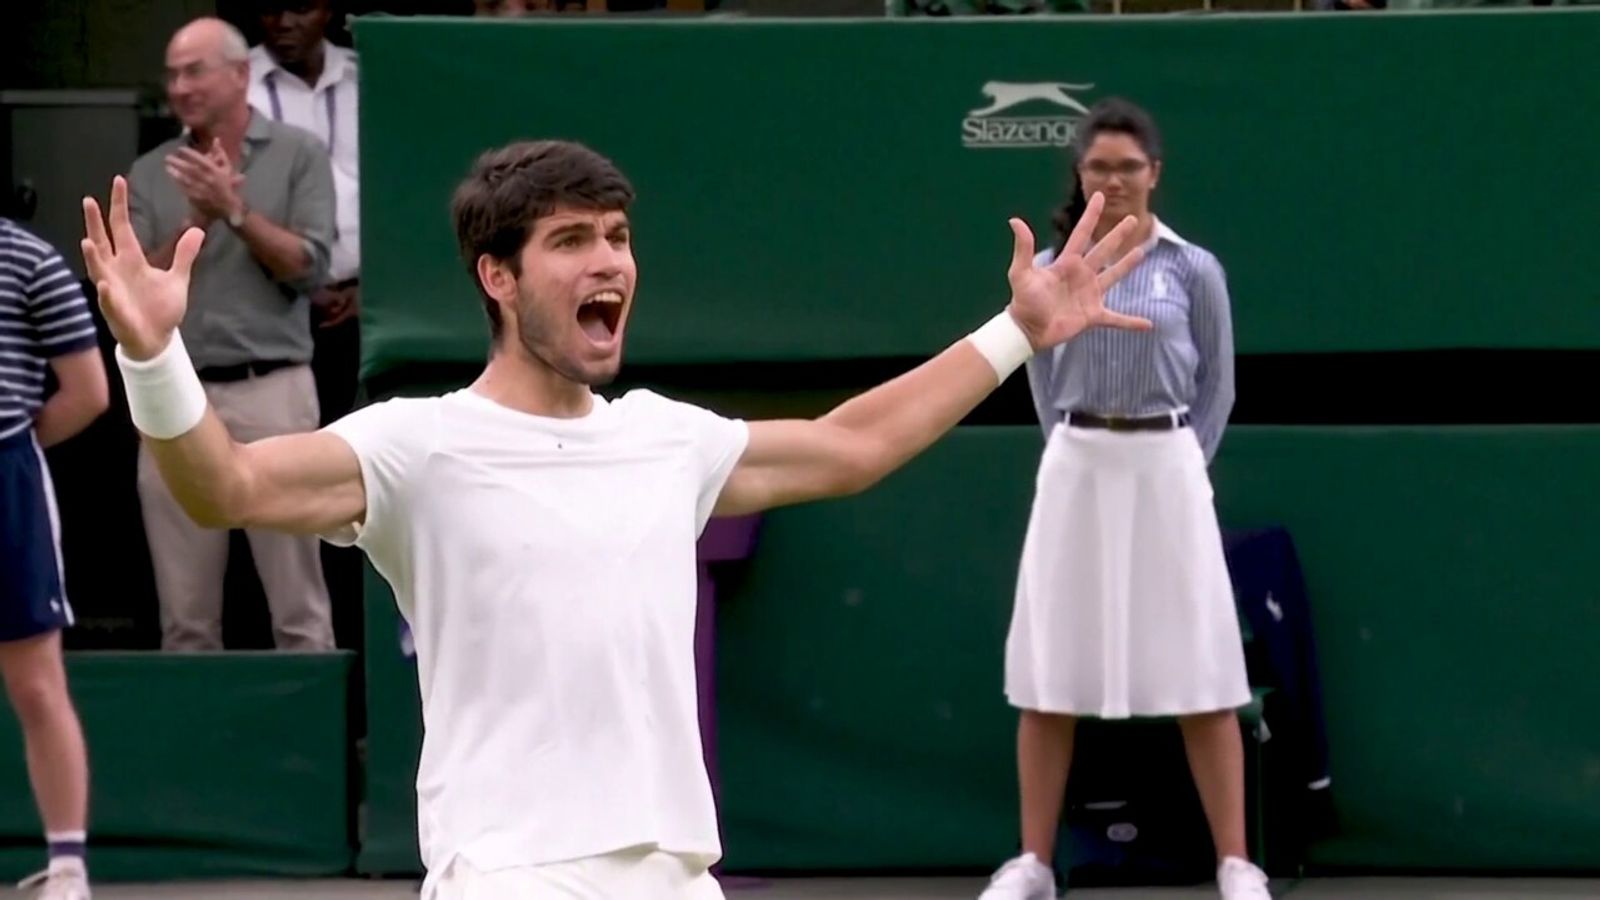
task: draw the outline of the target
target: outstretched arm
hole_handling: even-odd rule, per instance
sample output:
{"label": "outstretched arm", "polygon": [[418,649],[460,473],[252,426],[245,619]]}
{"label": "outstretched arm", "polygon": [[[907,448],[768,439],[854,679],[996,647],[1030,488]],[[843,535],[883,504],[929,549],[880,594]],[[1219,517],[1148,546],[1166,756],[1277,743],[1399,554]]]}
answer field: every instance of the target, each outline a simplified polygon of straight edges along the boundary
{"label": "outstretched arm", "polygon": [[118,176],[112,187],[109,236],[96,201],[84,200],[86,237],[81,246],[108,324],[118,342],[117,357],[127,389],[132,418],[176,499],[197,523],[210,527],[254,526],[294,532],[325,533],[360,520],[366,510],[360,466],[352,448],[340,437],[323,432],[282,436],[242,445],[234,440],[210,407],[176,329],[185,310],[190,271],[205,234],[190,228],[179,238],[170,270],[154,267],[147,261],[130,224],[126,181]]}
{"label": "outstretched arm", "polygon": [[954,427],[1034,352],[1066,341],[1090,327],[1150,328],[1150,322],[1110,312],[1104,305],[1104,292],[1143,259],[1139,248],[1117,257],[1137,223],[1129,216],[1087,255],[1083,255],[1104,201],[1096,194],[1059,258],[1048,267],[1033,267],[1033,236],[1024,223],[1012,219],[1015,242],[1009,277],[1013,295],[1006,311],[969,336],[914,370],[854,398],[819,419],[751,422],[749,444],[718,500],[716,515],[735,515],[810,500],[846,495],[864,490],[908,461]]}
{"label": "outstretched arm", "polygon": [[999,384],[995,370],[970,340],[962,340],[923,365],[850,400],[819,419],[751,422],[748,447],[720,496],[714,513],[718,515],[738,515],[789,504],[859,493],[899,467],[956,425]]}
{"label": "outstretched arm", "polygon": [[[353,449],[341,438],[329,432],[290,434],[248,443],[235,441],[209,406],[196,425],[171,439],[158,439],[143,433],[144,441],[174,497],[196,523],[209,528],[263,528],[294,533],[328,534],[361,520],[365,512],[365,496],[359,463]],[[157,364],[163,368],[192,367],[180,343],[167,348],[178,354]],[[130,392],[130,407],[137,404]],[[123,362],[125,376],[130,367]]]}

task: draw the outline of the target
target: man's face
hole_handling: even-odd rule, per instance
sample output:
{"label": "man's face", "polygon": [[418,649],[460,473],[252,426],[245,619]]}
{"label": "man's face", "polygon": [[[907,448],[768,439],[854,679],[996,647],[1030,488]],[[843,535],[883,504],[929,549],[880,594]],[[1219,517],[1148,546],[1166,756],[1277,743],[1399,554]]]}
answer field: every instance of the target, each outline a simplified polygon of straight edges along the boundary
{"label": "man's face", "polygon": [[633,299],[637,274],[626,213],[561,207],[538,220],[520,254],[521,274],[517,279],[513,310],[502,309],[507,333],[503,338],[518,340],[528,352],[570,381],[592,386],[609,383],[619,372],[624,332]]}
{"label": "man's face", "polygon": [[291,68],[302,64],[322,42],[331,20],[331,11],[327,0],[270,0],[261,8],[260,21],[264,34],[263,42],[269,52],[280,64]]}
{"label": "man's face", "polygon": [[225,61],[215,41],[202,39],[190,34],[181,34],[169,44],[165,60],[167,94],[174,113],[183,125],[191,129],[209,130],[239,105],[244,103],[248,84],[248,63],[232,63]]}

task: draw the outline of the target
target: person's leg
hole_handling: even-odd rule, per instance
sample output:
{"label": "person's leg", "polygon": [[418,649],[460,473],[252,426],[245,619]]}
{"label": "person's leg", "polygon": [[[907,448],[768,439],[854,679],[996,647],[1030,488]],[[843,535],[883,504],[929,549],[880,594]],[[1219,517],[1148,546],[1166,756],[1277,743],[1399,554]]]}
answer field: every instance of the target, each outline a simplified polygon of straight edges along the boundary
{"label": "person's leg", "polygon": [[1191,432],[1183,432],[1171,443],[1172,463],[1165,483],[1147,492],[1150,504],[1146,521],[1151,537],[1143,543],[1160,548],[1152,560],[1148,554],[1137,571],[1134,594],[1141,602],[1133,612],[1147,640],[1142,643],[1134,669],[1147,677],[1140,690],[1144,712],[1161,712],[1169,702],[1177,712],[1192,776],[1209,825],[1218,864],[1217,877],[1224,900],[1270,900],[1265,875],[1248,861],[1243,736],[1237,709],[1249,701],[1250,690],[1236,603],[1202,453]]}
{"label": "person's leg", "polygon": [[1076,717],[1022,710],[1018,728],[1017,751],[1023,848],[1025,853],[1032,853],[1046,866],[1051,865],[1073,753]]}
{"label": "person's leg", "polygon": [[69,695],[62,656],[59,632],[53,631],[36,637],[0,642],[0,674],[23,734],[26,763],[35,800],[43,823],[48,849],[48,868],[24,881],[21,886],[45,885],[43,896],[65,900],[86,900],[90,896],[86,860],[88,788],[87,754],[81,727]]}
{"label": "person's leg", "polygon": [[1248,859],[1245,806],[1243,741],[1237,715],[1232,709],[1181,717],[1180,723],[1190,767],[1210,828],[1219,861],[1230,857]]}
{"label": "person's leg", "polygon": [[59,631],[34,637],[0,643],[0,668],[9,700],[15,712],[24,737],[26,762],[34,794],[51,846],[51,857],[69,855],[83,858],[88,800],[88,773],[86,749],[81,727],[68,691]]}
{"label": "person's leg", "polygon": [[[276,648],[291,651],[327,651],[335,648],[330,599],[322,568],[319,541],[317,537],[251,529],[246,531],[258,574],[270,609]],[[310,367],[295,367],[227,385],[214,396],[220,414],[236,440],[247,442],[279,435],[314,431],[320,426],[315,382]]]}
{"label": "person's leg", "polygon": [[1017,759],[1023,853],[1002,865],[993,875],[979,900],[1046,900],[1055,896],[1056,886],[1052,865],[1071,759],[1077,718],[1069,715],[1053,714],[1024,709],[1020,712],[1017,739]]}
{"label": "person's leg", "polygon": [[1180,717],[1180,723],[1192,772],[1210,828],[1219,862],[1217,876],[1223,900],[1271,900],[1267,875],[1248,860],[1244,792],[1243,740],[1237,715],[1233,709]]}
{"label": "person's leg", "polygon": [[278,650],[302,652],[332,651],[335,647],[330,598],[322,572],[319,542],[316,537],[247,529],[252,553],[270,610],[275,644]]}
{"label": "person's leg", "polygon": [[981,900],[1048,900],[1055,896],[1054,858],[1074,749],[1077,715],[1043,710],[1104,711],[1113,706],[1105,673],[1112,665],[1105,655],[1106,604],[1095,601],[1104,591],[1105,535],[1118,530],[1105,526],[1097,512],[1101,492],[1081,441],[1059,427],[1051,432],[1036,480],[1037,486],[1018,570],[1011,622],[1006,641],[1004,686],[1008,702],[1020,711],[1017,729],[1017,762],[1022,853],[1000,866],[981,895]]}
{"label": "person's leg", "polygon": [[86,897],[84,866],[88,786],[87,759],[81,727],[69,696],[59,631],[73,622],[60,555],[60,523],[47,463],[31,433],[0,441],[0,676],[23,735],[26,765],[52,857],[50,869],[36,878],[50,878],[53,887],[66,887],[69,880]]}

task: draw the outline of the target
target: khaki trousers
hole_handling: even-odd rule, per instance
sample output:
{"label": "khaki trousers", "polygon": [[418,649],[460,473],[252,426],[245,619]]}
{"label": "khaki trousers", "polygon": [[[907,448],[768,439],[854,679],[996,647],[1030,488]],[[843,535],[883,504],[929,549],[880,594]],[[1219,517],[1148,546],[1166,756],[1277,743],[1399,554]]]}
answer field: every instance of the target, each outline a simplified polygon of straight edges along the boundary
{"label": "khaki trousers", "polygon": [[[138,466],[138,488],[159,598],[163,650],[176,651],[221,650],[224,579],[228,559],[229,531],[202,528],[186,515],[169,490],[148,450],[141,445]],[[318,538],[251,529],[245,530],[269,607],[276,647],[281,650],[321,651],[335,648],[329,596],[322,572]],[[319,427],[318,400],[310,366],[295,366],[234,382],[204,384],[210,404],[235,440],[244,443],[282,434],[313,431]]]}

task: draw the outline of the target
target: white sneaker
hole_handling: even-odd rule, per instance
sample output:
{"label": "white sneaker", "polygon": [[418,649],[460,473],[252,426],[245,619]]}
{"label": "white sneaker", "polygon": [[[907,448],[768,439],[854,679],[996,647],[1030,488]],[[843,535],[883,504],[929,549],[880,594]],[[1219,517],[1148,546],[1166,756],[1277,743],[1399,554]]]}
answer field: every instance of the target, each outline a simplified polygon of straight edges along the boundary
{"label": "white sneaker", "polygon": [[1272,900],[1272,896],[1268,888],[1269,879],[1263,871],[1248,861],[1237,857],[1228,857],[1223,860],[1218,869],[1218,882],[1222,900]]}
{"label": "white sneaker", "polygon": [[39,887],[35,900],[92,900],[87,874],[81,859],[63,857],[51,861],[50,868],[25,879],[17,885],[19,889]]}
{"label": "white sneaker", "polygon": [[1054,900],[1057,894],[1053,871],[1031,853],[1025,853],[1001,866],[991,878],[989,885],[980,896],[978,900]]}

